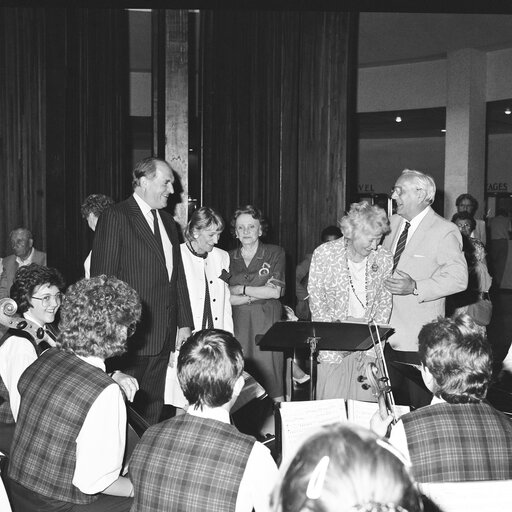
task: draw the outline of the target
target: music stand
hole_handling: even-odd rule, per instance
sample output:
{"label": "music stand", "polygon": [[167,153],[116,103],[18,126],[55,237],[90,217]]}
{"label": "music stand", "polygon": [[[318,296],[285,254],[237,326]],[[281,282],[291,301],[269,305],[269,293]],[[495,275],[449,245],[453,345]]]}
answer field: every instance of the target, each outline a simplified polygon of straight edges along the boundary
{"label": "music stand", "polygon": [[[373,343],[369,325],[365,323],[353,322],[308,322],[278,321],[256,342],[261,348],[273,350],[283,350],[292,349],[295,356],[295,350],[302,347],[309,346],[310,352],[310,400],[314,400],[314,355],[317,350],[352,351],[364,351],[372,347]],[[392,329],[386,325],[375,326],[371,325],[378,330],[381,339]]]}

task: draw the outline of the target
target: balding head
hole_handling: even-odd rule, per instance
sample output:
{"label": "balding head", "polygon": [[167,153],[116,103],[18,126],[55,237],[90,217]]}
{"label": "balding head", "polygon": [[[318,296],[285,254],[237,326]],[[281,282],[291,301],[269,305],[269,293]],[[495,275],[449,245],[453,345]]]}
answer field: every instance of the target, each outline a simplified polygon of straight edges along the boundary
{"label": "balding head", "polygon": [[10,240],[12,249],[14,254],[18,257],[23,260],[29,256],[33,246],[33,237],[31,232],[27,228],[21,227],[14,230],[10,232]]}

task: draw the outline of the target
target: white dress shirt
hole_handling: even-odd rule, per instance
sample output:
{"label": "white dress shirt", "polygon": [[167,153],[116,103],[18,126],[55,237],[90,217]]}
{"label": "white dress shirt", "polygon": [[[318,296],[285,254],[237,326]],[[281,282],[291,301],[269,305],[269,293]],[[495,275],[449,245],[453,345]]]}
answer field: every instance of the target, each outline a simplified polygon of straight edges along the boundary
{"label": "white dress shirt", "polygon": [[[171,279],[173,268],[173,250],[172,245],[162,221],[158,210],[157,208],[156,213],[165,257],[166,267],[168,272],[169,280]],[[147,221],[152,232],[154,233],[154,218],[151,212],[152,209],[138,194],[134,193],[133,196]]]}
{"label": "white dress shirt", "polygon": [[400,232],[396,238],[395,242],[393,246],[393,251],[392,249],[393,255],[396,251],[396,246],[401,234],[405,227],[405,222],[409,222],[410,226],[407,235],[406,246],[409,241],[421,222],[427,214],[431,209],[430,205],[422,211],[409,221],[403,218],[403,220]]}
{"label": "white dress shirt", "polygon": [[16,263],[17,263],[19,267],[26,266],[27,266],[32,263],[32,261],[34,253],[34,248],[32,247],[28,257],[27,258],[23,260],[18,256],[16,258]]}
{"label": "white dress shirt", "polygon": [[[403,422],[399,419],[397,423],[392,427],[390,434],[389,440],[392,445],[396,448],[404,455],[405,459],[409,465],[411,464],[410,455],[408,447],[407,439]],[[442,399],[434,395],[430,405],[446,402]]]}
{"label": "white dress shirt", "polygon": [[[127,419],[126,408],[120,387],[112,380],[112,384],[102,391],[89,410],[76,441],[76,462],[73,483],[78,489],[87,494],[95,494],[101,492],[117,480],[120,475],[125,448]],[[85,362],[105,371],[105,364],[99,357],[79,357]]]}
{"label": "white dress shirt", "polygon": [[[20,396],[17,385],[20,378],[23,373],[37,358],[37,353],[32,343],[24,337],[18,336],[10,336],[0,347],[0,376],[9,394],[9,401],[14,420],[17,421],[20,403]],[[23,316],[36,327],[45,327],[31,316],[29,312],[25,312]]]}
{"label": "white dress shirt", "polygon": [[[249,456],[245,470],[239,487],[236,505],[235,512],[250,512],[254,509],[257,512],[267,512],[269,509],[269,501],[278,473],[277,467],[267,447],[256,441]],[[186,413],[203,418],[213,419],[228,424],[230,423],[229,414],[224,408],[208,408],[204,407],[203,410],[197,409],[190,407]]]}

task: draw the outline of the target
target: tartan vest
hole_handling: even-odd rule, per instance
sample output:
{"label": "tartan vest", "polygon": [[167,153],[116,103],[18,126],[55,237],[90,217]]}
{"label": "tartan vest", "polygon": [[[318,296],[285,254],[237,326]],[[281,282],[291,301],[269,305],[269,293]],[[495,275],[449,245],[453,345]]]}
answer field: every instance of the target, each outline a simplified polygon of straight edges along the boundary
{"label": "tartan vest", "polygon": [[447,482],[512,479],[512,422],[503,414],[486,403],[452,404],[440,403],[418,409],[401,417],[404,426],[412,465],[412,473],[418,482]]}
{"label": "tartan vest", "polygon": [[[12,413],[10,405],[9,393],[0,375],[0,423],[10,424],[15,423]],[[11,337],[14,336],[25,338],[33,345],[39,357],[40,351],[38,345],[29,333],[27,331],[10,328],[0,340],[0,347]]]}
{"label": "tartan vest", "polygon": [[218,421],[185,414],[160,423],[149,428],[137,446],[130,460],[129,469],[135,492],[134,502],[131,510],[139,512],[162,512],[170,510],[192,512],[227,512],[235,510],[239,486],[245,470],[248,459],[255,442],[255,438],[240,433],[234,426]]}
{"label": "tartan vest", "polygon": [[50,349],[43,353],[21,376],[18,385],[21,397],[20,409],[13,441],[8,476],[30,490],[50,498],[77,504],[86,504],[95,501],[97,496],[84,494],[72,484],[76,461],[76,441],[89,410],[101,392],[113,383],[112,379],[101,370],[83,361],[75,355],[56,349]]}

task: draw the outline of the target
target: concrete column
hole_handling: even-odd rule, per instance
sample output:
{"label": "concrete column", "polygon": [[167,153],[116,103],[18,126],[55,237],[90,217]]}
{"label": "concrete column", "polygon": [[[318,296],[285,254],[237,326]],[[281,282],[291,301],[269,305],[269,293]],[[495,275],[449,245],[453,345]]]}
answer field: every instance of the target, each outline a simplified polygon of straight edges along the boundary
{"label": "concrete column", "polygon": [[175,192],[181,192],[181,201],[177,204],[174,217],[183,229],[186,225],[188,209],[188,155],[189,151],[188,136],[188,11],[166,9],[166,57],[165,100],[165,158],[172,168],[178,174],[180,183],[176,179],[175,186]]}
{"label": "concrete column", "polygon": [[450,218],[456,210],[455,201],[458,195],[468,192],[478,200],[479,204],[478,218],[482,217],[484,205],[485,179],[486,117],[486,54],[475,49],[461,49],[447,54],[447,96],[446,119],[445,171],[444,194],[444,213],[446,218]]}

